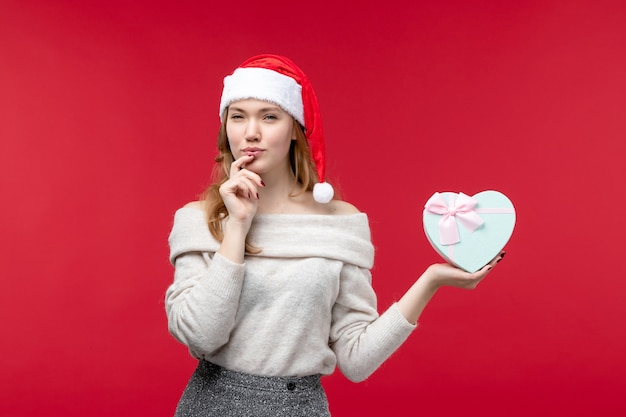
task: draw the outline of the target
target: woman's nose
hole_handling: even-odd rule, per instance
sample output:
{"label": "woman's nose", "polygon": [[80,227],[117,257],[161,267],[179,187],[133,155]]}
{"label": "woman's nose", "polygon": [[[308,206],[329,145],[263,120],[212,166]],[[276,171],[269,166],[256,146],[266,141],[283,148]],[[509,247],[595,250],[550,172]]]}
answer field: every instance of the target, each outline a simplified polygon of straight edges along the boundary
{"label": "woman's nose", "polygon": [[250,141],[254,141],[259,139],[260,135],[259,127],[258,122],[252,119],[247,123],[245,134],[245,140]]}

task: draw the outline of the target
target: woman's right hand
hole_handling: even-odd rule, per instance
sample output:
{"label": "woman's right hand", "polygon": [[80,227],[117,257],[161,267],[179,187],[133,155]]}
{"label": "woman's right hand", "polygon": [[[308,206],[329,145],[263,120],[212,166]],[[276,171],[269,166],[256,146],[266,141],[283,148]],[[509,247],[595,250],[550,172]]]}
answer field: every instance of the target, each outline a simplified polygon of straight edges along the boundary
{"label": "woman's right hand", "polygon": [[257,210],[259,197],[257,188],[265,186],[260,176],[252,171],[245,169],[245,165],[253,160],[255,156],[249,155],[243,155],[231,164],[229,179],[221,185],[219,191],[229,214],[229,221],[236,221],[245,224],[249,226]]}

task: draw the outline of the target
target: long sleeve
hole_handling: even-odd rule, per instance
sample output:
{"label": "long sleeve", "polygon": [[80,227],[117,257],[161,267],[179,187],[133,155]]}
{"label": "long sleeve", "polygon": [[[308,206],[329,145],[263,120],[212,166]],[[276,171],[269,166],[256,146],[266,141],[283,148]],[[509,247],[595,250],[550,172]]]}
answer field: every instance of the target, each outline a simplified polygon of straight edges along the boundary
{"label": "long sleeve", "polygon": [[171,250],[170,259],[175,267],[174,280],[166,292],[166,309],[169,331],[178,340],[189,348],[192,355],[197,357],[214,352],[228,342],[230,333],[234,325],[246,266],[234,263],[214,253],[217,244],[210,236],[202,212],[195,210],[191,211],[182,209],[177,212],[169,241]]}
{"label": "long sleeve", "polygon": [[212,261],[207,253],[191,252],[177,257],[175,261],[175,274],[174,282],[166,291],[166,307],[169,331],[178,340],[187,346],[195,358],[213,352],[228,342],[230,332],[234,326],[244,274],[245,266],[232,263],[216,253]]}
{"label": "long sleeve", "polygon": [[337,358],[337,365],[346,377],[355,382],[363,381],[375,371],[406,339],[416,327],[405,319],[394,304],[380,316],[377,311],[377,302],[375,293],[371,285],[371,276],[369,270],[352,265],[345,265],[342,271],[340,289],[332,314],[333,320],[330,337],[331,346]]}

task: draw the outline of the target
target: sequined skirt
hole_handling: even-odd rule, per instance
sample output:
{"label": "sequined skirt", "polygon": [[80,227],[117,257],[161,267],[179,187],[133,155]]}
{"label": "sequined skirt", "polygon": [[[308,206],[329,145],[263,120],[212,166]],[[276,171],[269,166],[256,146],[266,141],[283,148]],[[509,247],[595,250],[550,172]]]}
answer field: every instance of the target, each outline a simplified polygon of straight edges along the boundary
{"label": "sequined skirt", "polygon": [[251,417],[278,417],[282,416],[297,417],[330,417],[327,398],[318,375],[302,377],[271,377],[252,375],[228,370],[201,359],[186,388],[177,407],[175,417]]}

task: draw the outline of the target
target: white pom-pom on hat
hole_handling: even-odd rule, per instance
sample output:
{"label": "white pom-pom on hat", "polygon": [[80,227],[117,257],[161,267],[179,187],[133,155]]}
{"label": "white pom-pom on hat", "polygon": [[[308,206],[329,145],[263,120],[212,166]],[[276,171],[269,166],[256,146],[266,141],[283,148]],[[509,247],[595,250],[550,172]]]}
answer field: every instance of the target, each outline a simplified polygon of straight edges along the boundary
{"label": "white pom-pom on hat", "polygon": [[319,182],[314,186],[313,197],[318,203],[327,203],[331,201],[334,195],[333,187],[325,181],[325,152],[323,132],[318,101],[310,82],[302,70],[286,57],[269,54],[265,54],[252,57],[242,63],[238,69],[224,79],[224,87],[220,103],[220,118],[224,117],[226,108],[234,101],[251,98],[272,102],[278,105],[302,124],[305,129],[305,134],[317,172]]}
{"label": "white pom-pom on hat", "polygon": [[316,201],[320,203],[329,203],[333,199],[334,193],[334,189],[329,183],[325,182],[315,183],[313,191],[313,196]]}

